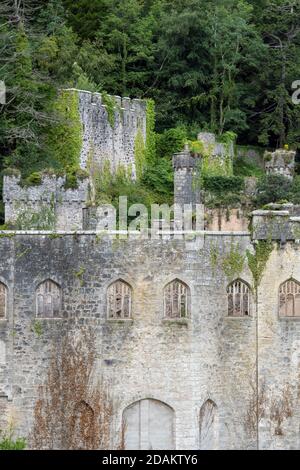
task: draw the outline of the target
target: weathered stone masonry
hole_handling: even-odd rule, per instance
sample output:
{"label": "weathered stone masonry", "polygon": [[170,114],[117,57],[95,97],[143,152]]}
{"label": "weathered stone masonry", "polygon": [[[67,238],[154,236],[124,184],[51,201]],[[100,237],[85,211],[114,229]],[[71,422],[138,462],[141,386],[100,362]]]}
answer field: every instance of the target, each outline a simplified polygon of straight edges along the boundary
{"label": "weathered stone masonry", "polygon": [[[44,383],[50,360],[53,345],[67,332],[71,333],[91,325],[96,334],[97,358],[94,372],[107,380],[116,403],[114,426],[116,437],[121,426],[122,413],[130,404],[145,398],[159,400],[174,409],[174,446],[178,449],[196,449],[200,447],[200,409],[206,403],[214,403],[217,417],[215,433],[212,446],[222,449],[257,448],[257,436],[246,419],[253,400],[253,393],[265,383],[270,399],[290,384],[292,396],[292,415],[282,422],[282,434],[276,436],[274,428],[275,424],[268,411],[270,404],[265,403],[265,416],[259,420],[259,448],[277,448],[294,449],[299,447],[299,424],[300,324],[297,318],[278,318],[278,291],[280,284],[291,277],[300,280],[300,254],[298,245],[293,242],[274,247],[257,292],[257,304],[253,290],[251,317],[227,317],[227,287],[229,283],[222,268],[222,260],[233,244],[245,255],[246,249],[253,250],[249,233],[206,233],[204,245],[200,250],[197,241],[108,240],[90,232],[57,235],[29,233],[2,236],[0,240],[1,272],[0,279],[8,288],[7,317],[0,321],[1,358],[0,363],[0,401],[2,426],[12,416],[19,435],[28,436],[33,426],[33,411],[38,394],[38,386]],[[176,278],[181,280],[189,287],[191,296],[190,318],[183,322],[164,320],[163,287]],[[35,332],[36,312],[35,295],[37,286],[46,279],[54,280],[62,289],[62,319],[39,319],[41,332]],[[107,320],[106,292],[109,285],[120,277],[132,287],[132,321]],[[252,277],[246,262],[239,277],[253,287]],[[218,252],[218,264],[212,263],[212,249]],[[258,375],[255,367],[258,358]]]}
{"label": "weathered stone masonry", "polygon": [[146,102],[142,100],[115,96],[110,98],[115,104],[113,112],[114,118],[113,127],[109,121],[108,109],[100,93],[93,93],[86,91],[79,90],[79,111],[83,129],[83,143],[80,158],[80,164],[81,168],[102,167],[105,161],[109,161],[111,170],[115,171],[120,164],[131,169],[134,179],[136,175],[135,162],[135,143],[138,132],[140,131],[145,143],[146,139]]}

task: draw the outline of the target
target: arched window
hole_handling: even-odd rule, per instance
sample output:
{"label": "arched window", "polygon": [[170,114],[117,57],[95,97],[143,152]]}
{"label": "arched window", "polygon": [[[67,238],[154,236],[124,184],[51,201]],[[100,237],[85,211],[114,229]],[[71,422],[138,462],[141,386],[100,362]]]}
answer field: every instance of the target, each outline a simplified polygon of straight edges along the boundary
{"label": "arched window", "polygon": [[190,316],[190,292],[189,288],[186,284],[176,278],[175,280],[166,285],[164,292],[164,314],[165,318],[186,318]]}
{"label": "arched window", "polygon": [[126,450],[152,450],[175,449],[175,443],[174,428],[175,414],[173,409],[168,405],[160,401],[152,399],[143,399],[132,404],[125,409],[123,415],[124,442]]}
{"label": "arched window", "polygon": [[62,302],[61,289],[59,285],[52,280],[48,279],[43,282],[37,287],[36,294],[36,308],[37,316],[47,318],[57,317],[61,316],[61,306]]}
{"label": "arched window", "polygon": [[294,279],[290,279],[280,285],[279,292],[279,315],[283,317],[300,317],[300,283]]}
{"label": "arched window", "polygon": [[239,279],[234,281],[227,287],[228,307],[228,316],[250,316],[250,301],[251,291],[249,285],[245,282]]}
{"label": "arched window", "polygon": [[131,308],[132,290],[131,286],[122,280],[117,280],[108,287],[107,296],[108,314],[108,318],[113,319],[129,319],[131,316]]}
{"label": "arched window", "polygon": [[219,433],[218,412],[216,404],[212,400],[208,399],[202,406],[200,410],[199,419],[200,445],[200,450],[217,450],[219,445]]}
{"label": "arched window", "polygon": [[2,319],[6,318],[7,300],[7,288],[4,284],[0,282],[0,319]]}

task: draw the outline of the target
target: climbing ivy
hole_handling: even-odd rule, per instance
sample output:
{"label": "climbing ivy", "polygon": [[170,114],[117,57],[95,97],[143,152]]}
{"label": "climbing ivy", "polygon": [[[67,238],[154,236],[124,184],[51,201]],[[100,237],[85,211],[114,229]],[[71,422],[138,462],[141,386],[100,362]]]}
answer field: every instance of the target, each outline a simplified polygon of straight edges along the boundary
{"label": "climbing ivy", "polygon": [[110,95],[106,94],[108,93],[104,91],[102,91],[101,95],[102,99],[102,103],[105,105],[108,117],[108,120],[111,127],[114,128],[115,124],[115,123],[116,101],[114,97]]}
{"label": "climbing ivy", "polygon": [[210,246],[209,250],[210,260],[210,264],[213,272],[214,274],[218,265],[219,256],[219,252],[217,244],[211,243]]}
{"label": "climbing ivy", "polygon": [[11,224],[15,230],[53,230],[56,224],[55,204],[53,198],[52,198],[49,204],[40,203],[38,210],[36,210],[29,208],[21,208],[18,212],[16,220]]}
{"label": "climbing ivy", "polygon": [[145,158],[147,163],[150,164],[155,161],[156,153],[156,146],[155,123],[155,103],[151,98],[146,101],[146,141]]}
{"label": "climbing ivy", "polygon": [[273,244],[271,240],[259,240],[255,247],[255,252],[251,253],[248,249],[246,253],[249,268],[252,274],[254,285],[255,290],[257,290],[262,278],[264,270],[266,266],[268,260],[273,250]]}
{"label": "climbing ivy", "polygon": [[235,244],[231,241],[230,249],[228,253],[223,257],[222,266],[223,271],[228,279],[228,280],[232,280],[235,278],[239,277],[243,269],[245,261],[245,256],[241,252],[239,244]]}
{"label": "climbing ivy", "polygon": [[79,96],[77,90],[61,90],[54,104],[54,108],[57,118],[57,124],[53,126],[49,135],[49,146],[53,160],[59,164],[60,168],[69,171],[70,168],[78,168],[80,164],[80,154],[82,146],[82,125],[79,110]]}
{"label": "climbing ivy", "polygon": [[143,135],[141,129],[138,129],[138,131],[135,140],[135,162],[137,179],[140,180],[143,174],[144,169],[145,169],[146,158],[145,151],[145,147]]}

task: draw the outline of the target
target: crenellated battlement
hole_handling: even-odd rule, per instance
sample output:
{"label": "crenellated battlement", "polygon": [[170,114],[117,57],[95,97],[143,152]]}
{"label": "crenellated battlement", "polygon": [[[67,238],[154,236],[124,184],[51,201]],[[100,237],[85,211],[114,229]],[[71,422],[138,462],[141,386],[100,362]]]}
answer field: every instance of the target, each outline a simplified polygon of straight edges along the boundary
{"label": "crenellated battlement", "polygon": [[83,221],[83,209],[88,201],[89,187],[89,180],[87,177],[83,179],[77,179],[77,188],[68,188],[66,184],[67,180],[65,176],[59,176],[43,174],[40,183],[33,186],[22,185],[21,176],[4,176],[3,187],[3,200],[5,204],[5,219],[6,223],[19,228],[24,228],[33,229],[37,228],[63,230],[78,230],[82,229]]}
{"label": "crenellated battlement", "polygon": [[77,90],[79,97],[79,111],[82,124],[83,133],[82,138],[82,147],[80,155],[80,164],[81,168],[90,170],[94,168],[101,168],[107,160],[110,164],[111,171],[115,171],[120,164],[131,169],[132,177],[136,179],[135,154],[135,143],[139,133],[146,144],[146,101],[137,99],[132,99],[125,97],[104,95],[100,93],[94,93],[82,90]]}

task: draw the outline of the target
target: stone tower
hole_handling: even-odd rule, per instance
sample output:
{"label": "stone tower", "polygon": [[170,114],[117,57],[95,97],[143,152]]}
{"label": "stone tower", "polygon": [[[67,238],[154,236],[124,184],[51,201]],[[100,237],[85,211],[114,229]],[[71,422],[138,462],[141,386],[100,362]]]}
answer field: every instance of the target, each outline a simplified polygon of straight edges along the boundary
{"label": "stone tower", "polygon": [[174,179],[174,203],[182,205],[187,204],[191,204],[194,206],[201,203],[201,193],[197,176],[199,175],[201,158],[192,156],[187,144],[186,144],[183,151],[174,155],[173,157]]}

